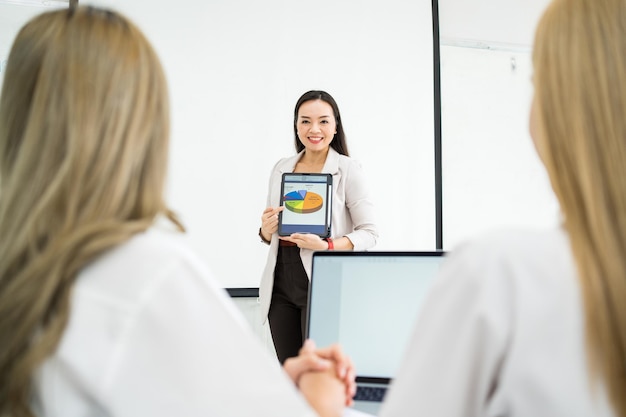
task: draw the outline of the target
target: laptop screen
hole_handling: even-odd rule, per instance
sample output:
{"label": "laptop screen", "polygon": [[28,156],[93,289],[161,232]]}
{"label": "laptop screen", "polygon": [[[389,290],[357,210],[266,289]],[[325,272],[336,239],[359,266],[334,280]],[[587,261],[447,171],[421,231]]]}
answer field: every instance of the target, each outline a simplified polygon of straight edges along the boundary
{"label": "laptop screen", "polygon": [[316,342],[317,347],[339,342],[343,349],[353,359],[358,378],[393,378],[402,358],[423,299],[435,276],[443,259],[443,252],[379,252],[330,251],[314,253],[309,295],[307,326],[307,335]]}

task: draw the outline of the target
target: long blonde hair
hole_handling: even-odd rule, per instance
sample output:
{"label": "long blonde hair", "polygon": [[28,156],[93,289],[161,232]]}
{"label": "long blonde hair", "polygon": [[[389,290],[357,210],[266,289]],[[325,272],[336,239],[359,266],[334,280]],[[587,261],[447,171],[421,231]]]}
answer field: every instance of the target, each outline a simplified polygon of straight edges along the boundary
{"label": "long blonde hair", "polygon": [[163,192],[168,151],[169,131],[168,96],[164,74],[155,52],[137,27],[116,12],[90,7],[48,12],[33,19],[21,29],[10,52],[0,103],[0,415],[30,416],[29,397],[33,373],[58,344],[68,320],[71,288],[79,271],[97,256],[149,227],[159,214],[164,214],[182,228],[164,203]]}
{"label": "long blonde hair", "polygon": [[587,355],[593,383],[599,379],[604,382],[610,399],[618,415],[626,417],[626,0],[556,0],[548,7],[537,28],[533,55],[540,138],[537,145],[560,203],[576,261],[585,305]]}

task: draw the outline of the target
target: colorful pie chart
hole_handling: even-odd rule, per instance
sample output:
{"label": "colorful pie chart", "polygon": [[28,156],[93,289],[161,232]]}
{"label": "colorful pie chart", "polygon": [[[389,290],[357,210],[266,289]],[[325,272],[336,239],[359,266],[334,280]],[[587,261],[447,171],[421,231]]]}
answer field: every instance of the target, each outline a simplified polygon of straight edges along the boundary
{"label": "colorful pie chart", "polygon": [[314,213],[322,208],[323,204],[323,198],[318,194],[304,190],[299,190],[290,192],[284,196],[284,202],[285,208],[292,212],[302,214]]}

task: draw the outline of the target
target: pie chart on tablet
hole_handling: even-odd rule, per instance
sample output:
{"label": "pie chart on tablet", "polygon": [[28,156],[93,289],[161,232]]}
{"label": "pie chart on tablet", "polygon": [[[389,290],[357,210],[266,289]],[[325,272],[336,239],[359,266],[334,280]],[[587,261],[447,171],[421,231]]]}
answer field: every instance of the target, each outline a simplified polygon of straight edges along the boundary
{"label": "pie chart on tablet", "polygon": [[303,214],[313,213],[321,209],[323,205],[323,198],[319,194],[304,190],[299,190],[290,192],[284,196],[284,204],[286,209],[294,213]]}

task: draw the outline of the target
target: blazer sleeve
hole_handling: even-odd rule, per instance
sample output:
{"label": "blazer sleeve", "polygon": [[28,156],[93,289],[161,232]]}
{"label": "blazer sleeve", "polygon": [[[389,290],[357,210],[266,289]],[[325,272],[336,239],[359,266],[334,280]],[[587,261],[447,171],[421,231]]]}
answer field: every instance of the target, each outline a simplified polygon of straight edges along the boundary
{"label": "blazer sleeve", "polygon": [[353,231],[346,235],[352,242],[356,251],[369,249],[375,246],[378,236],[378,229],[375,222],[375,208],[371,198],[362,167],[358,162],[351,160],[349,167],[344,174],[346,183],[345,194],[346,199],[345,204],[352,220]]}

